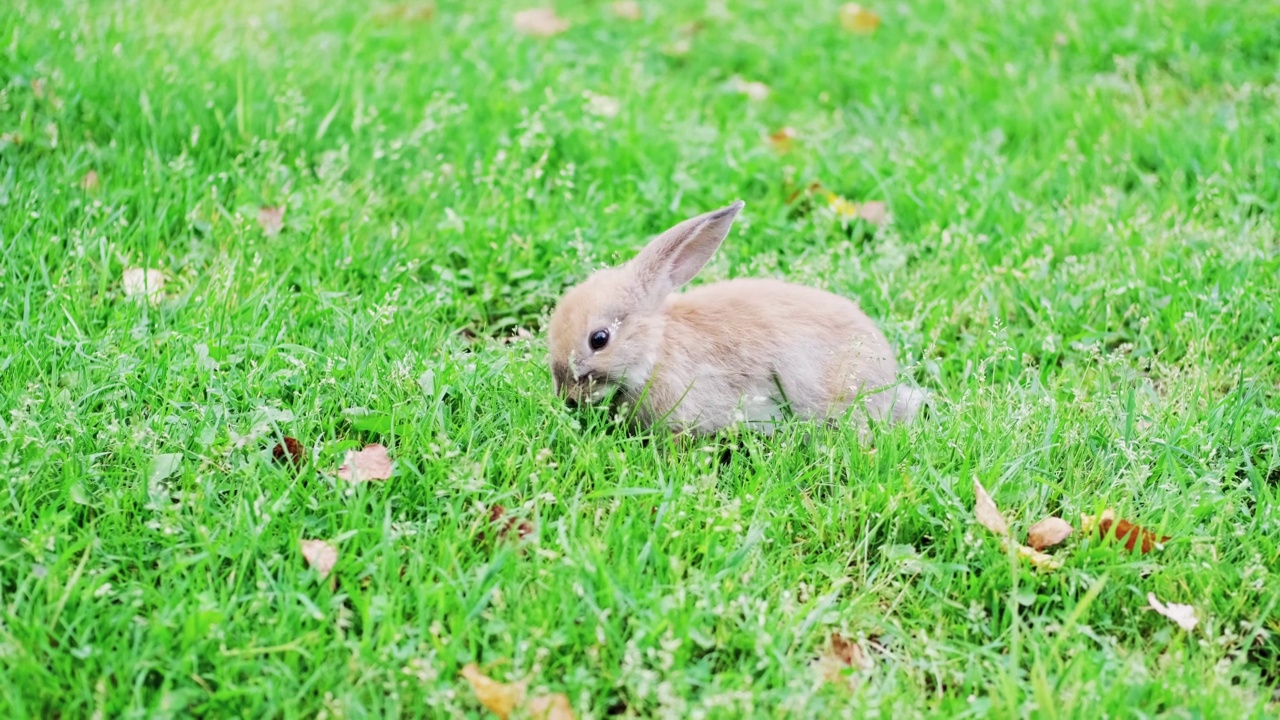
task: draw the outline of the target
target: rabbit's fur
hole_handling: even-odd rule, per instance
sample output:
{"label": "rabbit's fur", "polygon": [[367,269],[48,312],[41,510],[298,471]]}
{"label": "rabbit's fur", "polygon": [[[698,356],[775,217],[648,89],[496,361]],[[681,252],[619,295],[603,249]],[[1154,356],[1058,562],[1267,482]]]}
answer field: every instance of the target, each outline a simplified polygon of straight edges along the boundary
{"label": "rabbit's fur", "polygon": [[599,402],[611,396],[634,406],[643,425],[665,422],[678,432],[712,433],[739,422],[772,432],[773,424],[789,413],[808,419],[831,420],[860,400],[870,418],[906,421],[914,416],[925,400],[924,392],[895,385],[897,365],[885,336],[851,300],[821,290],[768,279],[739,279],[702,286],[681,294],[673,292],[693,278],[724,240],[743,202],[681,222],[652,241],[633,259],[621,267],[599,270],[560,299],[548,327],[554,390],[571,404]]}

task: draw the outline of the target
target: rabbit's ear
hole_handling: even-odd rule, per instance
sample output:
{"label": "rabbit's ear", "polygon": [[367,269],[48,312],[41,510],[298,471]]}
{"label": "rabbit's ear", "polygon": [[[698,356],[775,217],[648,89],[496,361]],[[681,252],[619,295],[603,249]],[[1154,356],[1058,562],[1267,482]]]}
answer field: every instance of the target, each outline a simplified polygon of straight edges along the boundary
{"label": "rabbit's ear", "polygon": [[744,205],[741,200],[727,207],[686,220],[668,230],[652,241],[628,264],[635,276],[641,295],[653,303],[658,301],[693,278],[709,260],[726,237],[735,218]]}

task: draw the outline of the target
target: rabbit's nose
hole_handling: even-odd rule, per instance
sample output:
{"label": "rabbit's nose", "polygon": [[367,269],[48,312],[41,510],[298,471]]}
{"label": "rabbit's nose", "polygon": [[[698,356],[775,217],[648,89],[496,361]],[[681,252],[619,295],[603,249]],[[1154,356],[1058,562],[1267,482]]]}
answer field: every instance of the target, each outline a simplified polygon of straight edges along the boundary
{"label": "rabbit's nose", "polygon": [[572,410],[576,410],[578,406],[578,402],[575,398],[570,396],[565,398],[565,401],[568,408]]}

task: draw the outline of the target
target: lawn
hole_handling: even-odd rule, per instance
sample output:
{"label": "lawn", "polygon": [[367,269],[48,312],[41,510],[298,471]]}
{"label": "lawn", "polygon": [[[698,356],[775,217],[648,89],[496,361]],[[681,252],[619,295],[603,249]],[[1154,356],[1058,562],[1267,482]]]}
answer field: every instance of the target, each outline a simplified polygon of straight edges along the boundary
{"label": "lawn", "polygon": [[[640,18],[603,0],[548,0],[564,24],[547,37],[517,27],[518,2],[439,0],[438,5],[322,0],[4,0],[0,19],[0,716],[11,718],[488,717],[461,669],[564,694],[578,717],[1262,717],[1280,709],[1280,4],[1247,0],[914,1],[867,4],[881,22],[844,15],[834,0],[639,1]],[[634,432],[606,410],[569,410],[552,392],[544,328],[557,297],[594,268],[623,261],[666,226],[741,198],[747,205],[722,250],[694,283],[754,275],[816,285],[855,299],[887,332],[907,377],[934,397],[928,418],[908,426],[877,427],[865,444],[855,428],[787,424],[772,438],[750,433],[681,442],[659,430]],[[975,520],[975,480],[987,488],[1020,543],[1032,522],[1056,514],[1077,529],[1052,555],[1061,567],[1040,570]],[[1143,552],[1080,525],[1106,508],[1166,539]],[[337,476],[350,450],[385,445],[394,465],[387,481],[353,482]],[[338,554],[327,578],[302,555],[303,540],[322,540]],[[1148,596],[1194,608],[1190,631],[1149,608]],[[298,463],[272,449],[294,437]]]}

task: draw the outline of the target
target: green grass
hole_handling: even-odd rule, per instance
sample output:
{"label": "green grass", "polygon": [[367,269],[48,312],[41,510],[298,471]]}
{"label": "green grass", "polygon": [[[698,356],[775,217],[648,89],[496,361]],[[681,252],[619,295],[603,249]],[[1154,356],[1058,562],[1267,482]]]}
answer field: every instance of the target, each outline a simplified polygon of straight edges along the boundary
{"label": "green grass", "polygon": [[[1280,665],[1280,246],[1280,5],[1242,0],[873,3],[885,22],[869,37],[841,31],[835,1],[747,0],[710,4],[643,1],[645,21],[624,23],[603,2],[557,1],[572,29],[546,41],[513,32],[514,2],[442,0],[432,21],[389,20],[376,4],[322,0],[10,0],[0,4],[0,694],[0,717],[480,717],[483,712],[457,673],[467,661],[568,695],[580,716],[687,717],[1246,717],[1276,713]],[[936,396],[928,422],[877,431],[871,453],[854,431],[789,426],[777,435],[685,445],[625,432],[604,414],[572,413],[553,397],[541,329],[558,294],[594,267],[622,260],[666,225],[742,197],[748,206],[722,252],[697,282],[757,274],[819,285],[857,299],[894,341],[906,373]],[[1050,512],[1072,519],[1110,507],[1173,538],[1146,557],[1094,538],[1069,540],[1061,570],[1044,575],[1009,557],[972,518],[973,479],[985,484],[1019,532]],[[795,212],[787,197],[812,179],[853,200],[884,200],[894,216],[888,226],[843,228],[828,212]],[[808,663],[834,631],[862,641],[874,664],[850,691],[816,682]],[[347,450],[372,441],[389,446],[398,468],[389,482],[351,487],[332,476]],[[132,266],[162,269],[168,297],[152,308],[122,296],[121,272]],[[300,539],[327,538],[340,548],[336,591],[304,564]],[[495,502],[537,525],[525,543],[496,542],[486,519]],[[1147,593],[1197,607],[1202,623],[1189,634],[1145,608]],[[272,461],[271,447],[287,434],[308,448],[300,473]],[[284,231],[269,237],[257,224],[258,207],[287,205]],[[783,125],[797,128],[797,147],[779,155],[764,138]],[[734,74],[772,88],[762,102],[728,90]],[[615,118],[590,113],[590,92],[619,101]],[[698,20],[687,54],[672,50]],[[157,456],[181,456],[168,478]]]}

